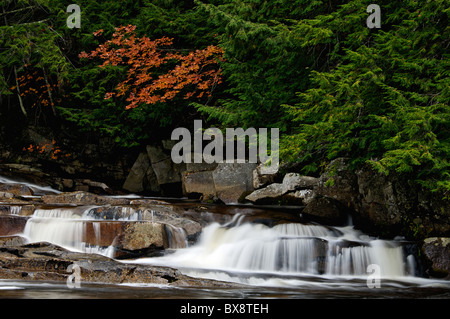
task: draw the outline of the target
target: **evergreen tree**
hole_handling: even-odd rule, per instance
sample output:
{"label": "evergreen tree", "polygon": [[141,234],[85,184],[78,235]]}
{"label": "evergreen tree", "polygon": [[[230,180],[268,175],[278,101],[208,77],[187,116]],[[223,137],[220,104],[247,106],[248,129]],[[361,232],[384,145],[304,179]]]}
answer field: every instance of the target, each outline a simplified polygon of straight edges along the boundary
{"label": "evergreen tree", "polygon": [[450,137],[449,131],[450,109],[448,103],[450,99],[449,62],[448,46],[450,37],[448,23],[449,11],[445,1],[418,2],[414,1],[384,1],[379,3],[382,10],[381,29],[370,29],[365,26],[367,1],[353,0],[328,15],[319,15],[312,19],[301,21],[298,26],[299,30],[306,30],[303,40],[311,49],[319,43],[334,46],[334,51],[329,55],[331,68],[326,72],[313,71],[311,75],[312,87],[298,94],[300,102],[294,106],[284,106],[297,126],[295,133],[285,137],[283,153],[286,158],[303,163],[305,172],[317,171],[321,165],[339,156],[349,156],[355,166],[368,162],[380,172],[406,174],[413,180],[435,191],[441,191],[449,195],[450,185],[449,179]]}

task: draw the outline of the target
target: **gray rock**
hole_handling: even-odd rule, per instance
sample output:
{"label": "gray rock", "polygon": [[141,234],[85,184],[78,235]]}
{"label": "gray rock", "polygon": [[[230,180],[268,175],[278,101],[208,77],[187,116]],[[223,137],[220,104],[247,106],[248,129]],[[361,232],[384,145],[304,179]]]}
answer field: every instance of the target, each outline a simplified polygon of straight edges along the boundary
{"label": "gray rock", "polygon": [[159,185],[181,182],[181,173],[186,169],[186,165],[184,163],[176,164],[172,162],[170,155],[165,152],[161,148],[149,145],[147,148],[147,153],[151,163],[151,167],[152,167]]}
{"label": "gray rock", "polygon": [[[278,175],[278,167],[274,167],[271,171],[263,173],[262,174],[262,169],[264,166],[264,164],[259,164],[253,171],[253,188],[258,189],[269,184],[274,183],[276,178]],[[270,168],[265,167],[264,171],[270,170],[272,168],[268,167]]]}
{"label": "gray rock", "polygon": [[291,202],[297,200],[304,204],[310,201],[314,194],[313,193],[312,188],[317,185],[319,179],[309,176],[305,176],[295,173],[289,173],[285,175],[282,183],[273,183],[265,187],[256,190],[246,197],[247,200],[254,202],[262,203],[263,202],[274,203],[279,200],[285,195],[285,199]]}
{"label": "gray rock", "polygon": [[302,201],[303,205],[306,205],[310,203],[315,196],[316,195],[314,191],[310,189],[301,189],[303,190],[298,190],[294,192],[292,192],[288,194],[290,197],[298,199]]}
{"label": "gray rock", "polygon": [[247,192],[253,191],[253,171],[256,167],[256,163],[220,163],[213,172],[213,177],[217,195],[225,204],[237,203],[240,197]]}
{"label": "gray rock", "polygon": [[123,189],[135,193],[139,193],[145,191],[145,180],[149,174],[152,170],[149,159],[146,153],[140,153],[136,161],[132,167],[130,172],[127,177],[123,185]]}
{"label": "gray rock", "polygon": [[25,244],[26,241],[24,237],[15,235],[11,235],[13,236],[0,236],[0,247],[4,247],[17,246]]}
{"label": "gray rock", "polygon": [[345,205],[350,207],[354,207],[357,205],[359,198],[358,181],[355,173],[349,166],[347,158],[337,158],[329,163],[324,173],[319,178],[318,185],[315,189],[316,192],[321,195],[330,197],[341,202]]}
{"label": "gray rock", "polygon": [[186,194],[198,193],[202,194],[204,199],[212,198],[216,196],[216,192],[215,187],[212,171],[186,172],[183,172],[183,183],[185,190]]}
{"label": "gray rock", "polygon": [[283,179],[283,193],[288,193],[286,192],[294,191],[300,189],[311,189],[316,186],[318,185],[318,178],[313,177],[309,176],[303,176],[297,173],[287,173]]}
{"label": "gray rock", "polygon": [[186,171],[189,172],[214,171],[213,170],[217,168],[218,164],[219,163],[215,163],[213,157],[208,160],[212,163],[204,162],[205,156],[208,157],[208,155],[202,155],[202,162],[200,163],[194,163],[194,153],[191,153],[191,163],[186,163]]}
{"label": "gray rock", "polygon": [[279,183],[273,183],[261,189],[256,190],[244,198],[246,199],[253,202],[261,202],[269,200],[269,201],[273,201],[281,198],[284,193],[283,190],[283,184]]}

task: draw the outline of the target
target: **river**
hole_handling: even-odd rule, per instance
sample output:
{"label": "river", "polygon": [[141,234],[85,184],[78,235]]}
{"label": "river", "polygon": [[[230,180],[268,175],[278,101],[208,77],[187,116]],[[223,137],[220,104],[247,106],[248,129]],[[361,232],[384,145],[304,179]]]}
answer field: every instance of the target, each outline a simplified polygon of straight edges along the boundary
{"label": "river", "polygon": [[[15,281],[0,279],[0,298],[51,299],[55,298],[110,299],[123,299],[226,298],[240,299],[247,298],[307,299],[326,298],[340,299],[379,298],[450,298],[450,281],[424,278],[414,244],[400,237],[389,240],[384,240],[367,235],[355,228],[350,219],[347,225],[338,226],[322,225],[312,222],[288,222],[271,225],[245,220],[245,209],[235,207],[237,213],[225,221],[212,221],[204,227],[194,243],[188,244],[187,236],[177,227],[167,227],[171,240],[163,256],[120,260],[125,263],[174,267],[189,276],[238,283],[239,288],[178,287],[157,284],[107,284],[81,282],[80,288],[71,288],[62,282]],[[37,208],[27,222],[21,235],[31,242],[48,241],[71,250],[101,254],[114,258],[112,246],[91,246],[83,242],[86,224],[91,223],[96,237],[101,238],[99,223],[105,223],[105,217],[94,216],[90,207],[79,206],[60,208]],[[130,210],[126,218],[121,217],[121,221],[139,221],[143,214]]]}

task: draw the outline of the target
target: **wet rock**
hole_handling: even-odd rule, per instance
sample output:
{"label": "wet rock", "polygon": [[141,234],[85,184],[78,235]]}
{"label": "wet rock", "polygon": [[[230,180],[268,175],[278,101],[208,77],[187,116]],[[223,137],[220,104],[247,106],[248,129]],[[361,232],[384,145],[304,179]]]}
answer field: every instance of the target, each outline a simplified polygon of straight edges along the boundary
{"label": "wet rock", "polygon": [[19,234],[23,232],[25,226],[28,219],[28,217],[18,216],[4,216],[0,215],[0,236],[3,236]]}
{"label": "wet rock", "polygon": [[78,191],[76,192],[61,193],[56,195],[46,195],[42,196],[42,201],[46,204],[55,204],[78,205],[108,205],[106,204],[115,205],[126,205],[130,203],[130,199],[117,197],[103,196],[94,194],[88,192]]}
{"label": "wet rock", "polygon": [[426,238],[423,242],[422,250],[427,260],[430,265],[428,272],[430,276],[450,279],[450,238],[446,237],[432,237],[430,238]]}
{"label": "wet rock", "polygon": [[17,203],[13,201],[7,204],[1,205],[0,206],[0,215],[5,215],[24,216],[28,216],[32,215],[37,206],[33,205],[28,205],[25,203]]}
{"label": "wet rock", "polygon": [[32,195],[33,195],[33,192],[31,188],[23,184],[19,184],[7,183],[4,184],[0,183],[0,191],[5,195],[2,197],[7,197],[11,198],[15,196]]}
{"label": "wet rock", "polygon": [[21,246],[20,245],[26,244],[26,239],[21,236],[15,235],[11,235],[13,236],[0,236],[0,247]]}
{"label": "wet rock", "polygon": [[12,193],[8,192],[0,191],[0,199],[11,199],[15,197],[16,196]]}
{"label": "wet rock", "polygon": [[304,214],[314,216],[314,218],[322,223],[329,225],[340,225],[345,222],[348,211],[344,205],[336,200],[332,198],[325,196],[317,195],[311,199],[302,212]]}
{"label": "wet rock", "polygon": [[131,250],[136,250],[152,246],[164,248],[168,248],[169,246],[166,233],[164,224],[148,222],[138,222],[136,223],[129,223],[125,226],[123,238],[121,245],[124,249]]}

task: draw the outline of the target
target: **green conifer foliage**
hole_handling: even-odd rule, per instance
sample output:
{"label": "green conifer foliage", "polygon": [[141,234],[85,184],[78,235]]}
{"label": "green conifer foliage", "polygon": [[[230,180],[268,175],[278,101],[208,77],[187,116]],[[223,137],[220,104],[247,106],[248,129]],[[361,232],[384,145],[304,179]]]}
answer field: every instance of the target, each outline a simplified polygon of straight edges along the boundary
{"label": "green conifer foliage", "polygon": [[303,163],[306,171],[318,171],[320,164],[340,156],[350,157],[355,166],[368,162],[380,172],[406,174],[413,180],[435,191],[439,190],[448,195],[450,189],[449,160],[450,156],[449,59],[449,48],[448,6],[445,1],[423,1],[381,2],[382,18],[380,29],[369,29],[365,26],[367,1],[350,1],[329,15],[319,15],[312,19],[299,22],[298,29],[304,31],[304,41],[310,48],[325,42],[335,47],[330,57],[330,69],[325,72],[314,71],[311,75],[311,88],[304,91],[299,90],[297,104],[284,106],[296,127],[289,136],[285,136],[283,151],[285,158]]}

